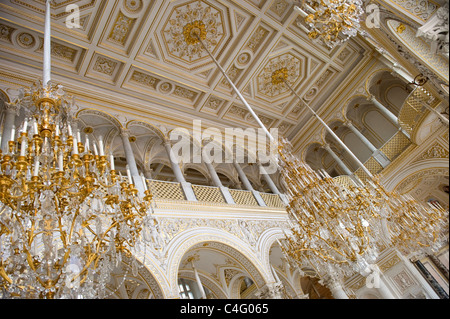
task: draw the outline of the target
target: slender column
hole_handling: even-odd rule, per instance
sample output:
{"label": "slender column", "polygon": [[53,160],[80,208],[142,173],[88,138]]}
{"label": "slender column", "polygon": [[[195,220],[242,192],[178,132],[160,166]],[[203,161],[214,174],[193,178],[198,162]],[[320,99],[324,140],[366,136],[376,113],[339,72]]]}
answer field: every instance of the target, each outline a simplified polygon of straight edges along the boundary
{"label": "slender column", "polygon": [[368,98],[368,100],[374,104],[396,127],[399,127],[398,120],[398,118],[389,110],[380,102],[372,95],[371,94]]}
{"label": "slender column", "polygon": [[249,181],[247,177],[243,171],[240,165],[235,161],[233,161],[233,163],[235,167],[242,182],[247,190],[252,192],[256,200],[260,206],[267,206],[262,198],[260,193],[255,190],[254,189]]}
{"label": "slender column", "polygon": [[353,174],[351,171],[339,157],[331,148],[328,144],[327,144],[323,146],[326,151],[332,156],[340,167],[344,170],[346,175],[352,176]]}
{"label": "slender column", "polygon": [[224,187],[214,167],[209,161],[210,160],[205,160],[204,162],[207,167],[212,179],[215,186],[219,188],[225,200],[228,204],[235,204],[235,203],[229,190],[227,187]]}
{"label": "slender column", "polygon": [[125,153],[126,158],[128,167],[129,167],[130,171],[134,184],[139,191],[141,195],[143,195],[145,190],[142,179],[137,168],[135,157],[132,148],[129,138],[130,137],[129,133],[123,130],[122,129],[121,134],[123,146]]}
{"label": "slender column", "polygon": [[266,171],[259,161],[258,162],[258,166],[260,170],[260,172],[264,179],[267,183],[273,194],[281,195],[279,194],[281,194],[277,187],[270,176]]}
{"label": "slender column", "polygon": [[197,199],[190,183],[187,182],[179,165],[175,155],[172,149],[170,141],[166,141],[165,140],[164,145],[166,149],[172,169],[174,173],[178,183],[180,183],[187,200],[190,201],[197,201]]}
{"label": "slender column", "polygon": [[203,299],[207,299],[207,297],[204,289],[202,284],[197,270],[195,266],[193,260],[192,263],[192,267],[194,271],[194,275],[196,279],[198,287],[201,293]]}
{"label": "slender column", "polygon": [[384,168],[388,166],[391,163],[389,159],[368,140],[351,122],[347,121],[345,124],[370,150],[371,150],[373,158]]}
{"label": "slender column", "polygon": [[355,155],[345,144],[336,134],[321,118],[298,94],[286,80],[284,80],[285,85],[291,90],[302,103],[302,104],[306,106],[309,110],[325,128],[330,135],[345,149],[363,171],[371,178],[373,178],[373,175],[364,165]]}
{"label": "slender column", "polygon": [[223,185],[214,167],[210,162],[206,161],[204,162],[208,170],[213,182],[216,187],[223,187]]}
{"label": "slender column", "polygon": [[243,171],[241,167],[237,162],[233,161],[234,166],[240,178],[240,179],[244,185],[244,187],[247,189],[245,190],[253,191],[254,190],[252,186],[247,177]]}
{"label": "slender column", "polygon": [[44,50],[43,73],[43,87],[46,87],[49,80],[51,80],[51,16],[50,12],[51,12],[50,4],[51,0],[46,0],[45,26],[44,41]]}
{"label": "slender column", "polygon": [[181,183],[185,183],[186,181],[184,176],[179,165],[171,146],[171,143],[168,141],[164,142],[164,143],[171,166],[176,178],[177,182]]}
{"label": "slender column", "polygon": [[5,111],[6,113],[4,121],[4,125],[2,134],[1,147],[3,153],[6,153],[8,150],[8,143],[11,139],[11,135],[13,126],[14,126],[17,113],[17,111],[16,107],[12,105],[7,105],[5,102]]}
{"label": "slender column", "polygon": [[377,149],[359,130],[349,121],[347,121],[343,124],[346,126],[365,144],[371,151],[372,153],[376,151]]}
{"label": "slender column", "polygon": [[345,292],[339,280],[328,278],[325,282],[327,287],[329,288],[332,294],[335,299],[349,299],[348,295]]}

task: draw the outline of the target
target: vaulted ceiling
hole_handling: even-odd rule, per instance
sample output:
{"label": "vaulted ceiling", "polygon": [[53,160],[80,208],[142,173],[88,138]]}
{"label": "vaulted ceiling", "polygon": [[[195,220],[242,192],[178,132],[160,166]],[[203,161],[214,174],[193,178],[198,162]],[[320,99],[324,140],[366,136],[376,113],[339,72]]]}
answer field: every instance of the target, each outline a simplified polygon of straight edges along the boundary
{"label": "vaulted ceiling", "polygon": [[[322,45],[311,43],[303,29],[303,21],[293,9],[293,0],[246,0],[240,1],[218,0],[175,0],[171,1],[153,0],[55,0],[52,7],[52,79],[63,84],[77,96],[93,102],[95,109],[96,98],[105,101],[111,109],[163,123],[188,127],[193,119],[200,119],[210,126],[214,123],[218,128],[256,126],[256,123],[206,52],[186,43],[183,34],[183,29],[188,23],[200,20],[205,24],[207,33],[206,44],[267,127],[278,127],[281,134],[291,138],[295,137],[311,115],[301,107],[290,91],[274,87],[269,83],[272,72],[282,67],[292,70],[290,80],[299,94],[315,109],[322,107],[326,99],[357,65],[367,49],[357,38],[331,50]],[[29,75],[38,74],[42,68],[44,9],[45,0],[2,0],[0,4],[0,56],[4,73],[11,67],[16,68],[9,76],[20,70]],[[77,4],[80,9],[80,28],[69,28],[65,21],[71,14],[65,10],[69,4]]]}

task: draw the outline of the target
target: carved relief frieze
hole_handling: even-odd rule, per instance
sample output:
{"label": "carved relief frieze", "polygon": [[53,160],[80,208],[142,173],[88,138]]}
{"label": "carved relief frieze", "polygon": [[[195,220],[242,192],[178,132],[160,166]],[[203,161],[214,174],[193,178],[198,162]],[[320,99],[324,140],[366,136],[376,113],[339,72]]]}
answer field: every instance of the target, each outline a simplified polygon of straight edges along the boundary
{"label": "carved relief frieze", "polygon": [[0,40],[10,42],[11,44],[11,35],[15,29],[7,25],[3,24],[0,23]]}
{"label": "carved relief frieze", "polygon": [[112,76],[118,64],[118,62],[107,58],[106,57],[98,56],[93,67],[93,70],[104,74],[110,76]]}
{"label": "carved relief frieze", "polygon": [[400,272],[391,278],[392,279],[396,287],[402,295],[411,287],[417,284],[415,282],[408,273],[404,270]]}
{"label": "carved relief frieze", "polygon": [[441,145],[438,143],[436,143],[433,145],[418,158],[418,160],[422,160],[438,158],[447,159],[449,158],[449,150],[445,148]]}
{"label": "carved relief frieze", "polygon": [[135,18],[130,18],[125,15],[121,12],[120,11],[112,28],[110,33],[107,39],[113,42],[121,45],[124,46],[128,37],[130,34],[134,24],[136,20]]}

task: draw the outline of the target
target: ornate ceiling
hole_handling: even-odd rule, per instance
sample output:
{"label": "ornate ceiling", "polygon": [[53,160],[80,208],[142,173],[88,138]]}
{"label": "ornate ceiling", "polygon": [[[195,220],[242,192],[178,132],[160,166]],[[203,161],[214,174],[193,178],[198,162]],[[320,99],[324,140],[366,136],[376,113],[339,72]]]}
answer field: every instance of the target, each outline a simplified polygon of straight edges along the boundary
{"label": "ornate ceiling", "polygon": [[[311,42],[302,29],[302,23],[293,9],[292,0],[248,0],[238,1],[218,0],[172,1],[150,0],[82,0],[78,1],[56,0],[52,7],[52,52],[53,60],[52,79],[63,84],[81,100],[92,100],[95,108],[96,99],[107,101],[107,106],[125,113],[159,123],[191,127],[193,119],[202,119],[207,126],[226,127],[241,127],[256,124],[208,55],[194,46],[187,44],[182,34],[187,24],[201,20],[205,25],[207,45],[266,126],[279,128],[281,134],[293,138],[310,117],[309,113],[300,107],[291,92],[268,85],[273,70],[285,67],[289,70],[290,81],[303,98],[317,110],[329,96],[357,65],[367,48],[357,39],[331,50]],[[42,68],[43,24],[44,0],[2,0],[0,4],[0,46],[1,70],[13,79],[14,73],[20,70],[32,81]],[[80,28],[68,28],[65,23],[70,14],[65,11],[69,4],[77,4],[80,9]]]}

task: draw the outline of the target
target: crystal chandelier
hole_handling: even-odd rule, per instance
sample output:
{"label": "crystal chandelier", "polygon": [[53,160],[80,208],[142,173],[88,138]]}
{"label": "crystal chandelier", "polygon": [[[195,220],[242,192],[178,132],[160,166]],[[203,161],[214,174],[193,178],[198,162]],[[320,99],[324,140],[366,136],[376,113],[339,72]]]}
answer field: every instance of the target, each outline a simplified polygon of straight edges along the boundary
{"label": "crystal chandelier", "polygon": [[[372,264],[376,262],[379,251],[389,245],[413,252],[418,248],[435,249],[445,240],[443,233],[448,225],[448,212],[440,208],[427,209],[417,203],[413,203],[408,197],[386,191],[375,176],[366,183],[356,178],[353,185],[345,187],[334,180],[324,171],[315,172],[311,167],[293,155],[289,142],[285,141],[280,142],[275,140],[210,51],[204,41],[206,35],[204,23],[186,24],[185,42],[198,49],[202,47],[209,55],[253,117],[269,138],[270,142],[278,144],[279,165],[287,187],[287,194],[290,200],[287,210],[290,217],[291,228],[280,245],[288,260],[299,267],[307,265],[316,269],[319,275],[349,276],[356,272],[366,273]],[[288,82],[290,70],[282,68],[273,72],[271,79],[273,85],[285,85],[297,95]],[[341,3],[340,9],[353,14],[359,10],[359,0],[350,5],[331,0],[321,2],[322,5],[334,5]],[[332,40],[332,34],[324,39]],[[343,34],[352,34],[350,30]],[[404,234],[416,234],[411,237]],[[313,112],[318,119],[325,123]],[[370,176],[370,172],[364,167]]]}
{"label": "crystal chandelier", "polygon": [[7,149],[0,152],[0,285],[3,298],[105,298],[111,271],[120,266],[122,258],[129,257],[143,236],[147,242],[148,225],[154,224],[151,208],[152,195],[148,189],[141,193],[134,186],[130,174],[126,180],[115,168],[113,155],[106,156],[103,142],[100,138],[97,144],[87,135],[83,143],[73,123],[71,112],[71,97],[66,94],[61,85],[53,85],[49,79],[50,71],[49,50],[50,36],[48,30],[50,4],[47,0],[47,11],[44,56],[44,85],[38,81],[30,89],[22,90],[18,98],[12,104],[23,112],[25,117],[18,130],[13,126]]}
{"label": "crystal chandelier", "polygon": [[[289,144],[284,142],[280,147],[282,174],[286,182],[290,203],[287,208],[292,221],[291,232],[286,237],[286,241],[281,247],[290,260],[297,264],[306,262],[312,267],[316,268],[319,274],[329,272],[347,276],[355,272],[362,272],[370,264],[375,262],[379,250],[389,246],[394,247],[410,258],[435,253],[448,241],[448,212],[443,207],[431,205],[427,207],[419,203],[410,196],[387,191],[376,176],[371,176],[363,182],[355,177],[355,182],[347,187],[343,187],[333,180],[325,171],[315,172],[306,164],[298,160],[289,150]],[[288,82],[288,72],[285,68],[273,72],[272,85],[285,85],[300,99],[298,95]],[[319,120],[323,122],[309,106],[304,103]]]}
{"label": "crystal chandelier", "polygon": [[383,226],[380,221],[384,216],[384,212],[381,208],[385,197],[373,187],[363,186],[355,184],[345,187],[331,178],[325,170],[314,171],[311,167],[294,156],[290,150],[291,146],[286,140],[279,146],[281,173],[287,187],[287,195],[290,199],[287,211],[290,217],[290,224],[291,228],[281,246],[284,253],[293,264],[301,267],[306,266],[315,268],[318,274],[333,273],[342,276],[349,276],[355,272],[361,272],[370,264],[376,261],[379,251],[379,243],[385,240]]}
{"label": "crystal chandelier", "polygon": [[331,48],[344,42],[351,37],[356,36],[360,27],[361,17],[364,13],[362,0],[302,0],[300,6],[294,6],[295,10],[299,12],[302,18],[304,18],[306,25],[309,27],[308,34],[309,39],[320,41]]}

